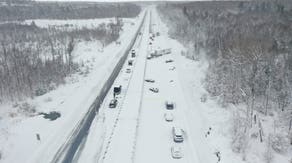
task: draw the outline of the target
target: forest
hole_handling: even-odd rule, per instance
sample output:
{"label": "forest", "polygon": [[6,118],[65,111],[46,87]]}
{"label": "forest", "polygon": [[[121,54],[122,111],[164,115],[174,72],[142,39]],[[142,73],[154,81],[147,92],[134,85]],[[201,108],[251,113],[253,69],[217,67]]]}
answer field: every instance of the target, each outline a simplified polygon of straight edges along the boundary
{"label": "forest", "polygon": [[[215,2],[203,2],[171,3],[160,5],[158,9],[165,21],[170,27],[169,35],[181,42],[189,49],[185,55],[189,58],[195,61],[202,60],[207,60],[209,66],[204,82],[205,88],[211,98],[216,97],[219,103],[223,108],[232,105],[238,110],[232,110],[234,113],[232,136],[232,147],[233,151],[241,154],[244,160],[248,149],[252,147],[248,146],[256,136],[256,141],[268,143],[267,152],[265,156],[268,163],[273,159],[269,156],[272,150],[278,153],[285,153],[292,144],[292,106],[291,102],[292,74],[292,24],[291,20],[292,12],[292,2],[285,0],[269,0],[267,1]],[[263,121],[267,117],[272,117],[276,122],[273,130],[271,126],[265,125]],[[246,106],[244,109],[239,109],[242,104]]]}
{"label": "forest", "polygon": [[[51,90],[55,89],[61,84],[65,84],[65,78],[75,73],[80,72],[80,63],[73,62],[72,52],[77,42],[84,41],[90,41],[99,40],[104,46],[118,39],[124,23],[120,17],[134,17],[138,15],[140,10],[138,6],[130,4],[113,5],[107,4],[98,4],[92,5],[86,4],[80,5],[68,3],[38,3],[30,2],[27,8],[20,5],[0,6],[0,19],[6,21],[0,24],[0,102],[13,101],[24,99],[28,97],[33,98],[44,94]],[[54,26],[47,28],[42,28],[37,26],[33,20],[30,24],[25,24],[13,21],[20,20],[41,18],[52,19],[74,19],[101,18],[116,17],[115,21],[106,24],[103,23],[96,27],[92,28],[76,28],[68,30],[61,29]],[[68,15],[64,14],[65,11]],[[9,15],[1,14],[4,13]]]}
{"label": "forest", "polygon": [[137,16],[140,11],[140,7],[134,4],[130,3],[106,3],[72,2],[60,2],[56,3],[52,2],[42,2],[28,1],[30,0],[24,1],[20,1],[16,0],[14,1],[8,0],[7,3],[0,3],[0,21],[14,21],[18,20],[19,21],[29,19],[83,19],[102,18],[121,17],[128,18]]}

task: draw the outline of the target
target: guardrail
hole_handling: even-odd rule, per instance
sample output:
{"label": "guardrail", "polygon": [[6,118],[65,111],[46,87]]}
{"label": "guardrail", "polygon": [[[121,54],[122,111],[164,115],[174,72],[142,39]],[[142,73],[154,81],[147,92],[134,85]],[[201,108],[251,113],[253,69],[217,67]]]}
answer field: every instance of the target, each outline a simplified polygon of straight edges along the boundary
{"label": "guardrail", "polygon": [[109,91],[111,87],[119,73],[122,67],[126,60],[129,53],[135,42],[142,27],[145,22],[145,19],[147,12],[145,12],[140,25],[139,26],[133,38],[127,47],[126,50],[119,52],[124,54],[119,60],[108,79],[106,81],[99,94],[96,98],[93,103],[90,107],[88,111],[85,115],[83,119],[81,120],[73,131],[71,136],[69,137],[67,142],[59,148],[52,161],[50,162],[55,163],[59,162],[64,163],[71,163],[74,159],[75,155],[77,152],[80,146],[87,136],[92,122],[94,118],[98,112],[101,105],[106,95]]}

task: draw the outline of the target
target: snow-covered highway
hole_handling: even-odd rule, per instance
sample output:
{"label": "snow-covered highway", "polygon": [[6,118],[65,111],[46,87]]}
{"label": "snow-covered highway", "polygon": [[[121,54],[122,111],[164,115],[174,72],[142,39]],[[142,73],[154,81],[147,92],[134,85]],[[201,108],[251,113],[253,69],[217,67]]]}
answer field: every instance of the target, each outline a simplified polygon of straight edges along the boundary
{"label": "snow-covered highway", "polygon": [[[145,163],[143,162],[164,163],[180,162],[187,163],[201,163],[199,162],[209,163],[208,158],[202,157],[202,153],[206,153],[204,147],[199,149],[195,146],[201,141],[202,132],[197,133],[192,127],[200,124],[190,124],[190,120],[187,116],[185,110],[189,110],[190,105],[182,89],[178,73],[177,57],[180,53],[182,49],[178,43],[172,44],[168,36],[166,27],[159,16],[154,6],[150,6],[143,10],[134,27],[136,31],[125,33],[120,39],[122,42],[121,46],[116,47],[110,46],[105,49],[104,54],[109,54],[113,53],[100,69],[96,68],[93,79],[99,77],[99,81],[92,80],[88,86],[83,86],[91,92],[87,97],[85,94],[76,94],[76,98],[79,97],[87,98],[87,100],[73,107],[75,111],[65,117],[64,122],[55,127],[56,132],[45,138],[42,143],[38,146],[26,162],[32,163],[36,162],[69,163],[73,162],[86,163],[93,163],[97,162],[104,163]],[[178,143],[174,141],[174,136],[171,129],[176,126],[181,128],[183,133],[183,142]],[[171,48],[171,52],[157,57],[149,57],[155,50],[159,51]],[[172,110],[167,110],[165,106],[166,101],[173,101],[176,107]],[[114,87],[119,85],[123,88],[120,94],[116,96],[112,95]],[[173,121],[165,121],[165,115],[167,112],[173,116]],[[117,101],[117,105],[112,108],[108,107],[110,103],[115,97]],[[172,152],[173,147],[179,147],[181,154]],[[75,100],[72,103],[65,105],[69,107],[75,103]],[[136,56],[132,56],[133,50]]]}
{"label": "snow-covered highway", "polygon": [[[147,57],[153,49],[171,48],[168,43],[167,34],[160,30],[162,23],[155,9],[150,7],[146,18],[139,44],[135,44],[135,48],[137,56],[133,58],[129,55],[127,60],[134,59],[134,65],[132,66],[125,64],[114,84],[115,85],[122,85],[122,92],[118,97],[118,104],[116,108],[109,108],[108,104],[113,97],[113,91],[110,91],[100,109],[99,115],[95,119],[102,119],[102,122],[95,121],[101,125],[96,125],[90,129],[89,137],[94,137],[100,140],[93,144],[88,141],[85,147],[86,151],[90,151],[99,146],[103,146],[96,151],[96,155],[86,156],[84,151],[84,157],[80,157],[79,162],[94,162],[98,158],[98,162],[107,163],[117,163],[122,162],[128,163],[133,162],[142,163],[151,162],[155,163],[168,162],[200,163],[195,147],[189,134],[189,128],[184,111],[188,106],[181,87],[179,81],[176,69],[176,61],[167,64],[165,61],[174,58],[173,54],[164,55],[160,57],[149,59]],[[183,129],[184,139],[183,143],[177,143],[173,142],[172,127],[177,125]],[[182,158],[176,159],[172,158],[171,146],[179,146],[182,150]],[[166,110],[165,105],[165,100],[171,100],[175,102],[175,110]],[[168,112],[172,113],[174,117],[173,123],[165,121],[164,114]],[[156,33],[158,32],[162,35],[156,36],[150,45],[150,33]],[[158,93],[154,93],[148,89],[153,87],[159,89]],[[154,79],[154,83],[145,82],[145,79]],[[103,125],[104,133],[95,131],[101,129]],[[131,69],[131,74],[125,71],[129,68]],[[178,52],[176,49],[172,52]]]}
{"label": "snow-covered highway", "polygon": [[[190,142],[191,140],[188,136],[188,129],[182,109],[187,107],[183,92],[182,92],[175,67],[176,67],[175,61],[166,64],[165,60],[174,59],[173,53],[148,60],[147,64],[146,77],[155,80],[155,83],[145,83],[144,88],[144,92],[141,113],[140,125],[138,129],[139,135],[137,145],[136,157],[135,162],[142,163],[152,162],[153,163],[168,162],[166,163],[176,162],[195,163],[199,163],[195,150]],[[161,27],[155,27],[162,23],[154,9],[151,15],[152,15],[152,33],[162,33],[162,35],[155,37],[151,49],[165,49],[170,48],[166,35],[160,31]],[[181,143],[177,143],[173,142],[172,127],[177,126],[183,129],[185,141]],[[182,149],[183,157],[180,159],[173,159],[171,153],[171,146],[180,146]],[[172,101],[176,104],[174,110],[167,110],[165,107],[165,101]],[[167,122],[164,117],[166,112],[172,113],[174,118],[172,122]],[[156,94],[148,90],[152,87],[157,87],[160,91]]]}

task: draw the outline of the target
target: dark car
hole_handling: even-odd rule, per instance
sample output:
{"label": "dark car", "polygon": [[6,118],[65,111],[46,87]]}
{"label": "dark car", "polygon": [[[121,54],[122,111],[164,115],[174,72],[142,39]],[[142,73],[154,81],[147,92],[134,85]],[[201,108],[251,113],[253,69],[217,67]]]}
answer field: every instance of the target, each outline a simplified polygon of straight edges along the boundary
{"label": "dark car", "polygon": [[136,57],[136,53],[135,49],[132,49],[131,53],[131,57]]}
{"label": "dark car", "polygon": [[128,60],[128,65],[131,66],[133,65],[133,60]]}
{"label": "dark car", "polygon": [[118,103],[117,99],[112,99],[109,104],[110,109],[111,108],[115,108],[117,105],[117,101]]}
{"label": "dark car", "polygon": [[155,81],[156,80],[150,79],[145,79],[146,82],[154,83]]}
{"label": "dark car", "polygon": [[149,90],[155,93],[158,93],[159,91],[159,89],[157,88],[149,88]]}
{"label": "dark car", "polygon": [[119,86],[115,86],[113,92],[114,90],[114,94],[117,95],[121,93],[122,86],[120,84]]}
{"label": "dark car", "polygon": [[174,108],[174,103],[169,101],[166,101],[165,103],[166,109],[171,110],[175,109]]}
{"label": "dark car", "polygon": [[166,59],[165,63],[169,63],[174,61],[171,59],[167,60]]}

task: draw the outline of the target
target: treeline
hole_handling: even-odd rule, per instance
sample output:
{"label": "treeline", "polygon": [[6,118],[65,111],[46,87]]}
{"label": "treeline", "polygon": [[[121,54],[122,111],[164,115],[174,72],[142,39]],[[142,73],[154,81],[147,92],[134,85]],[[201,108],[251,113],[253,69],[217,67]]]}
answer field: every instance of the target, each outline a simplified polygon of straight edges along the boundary
{"label": "treeline", "polygon": [[122,26],[121,20],[118,20],[119,23],[102,24],[97,27],[92,29],[84,28],[64,31],[53,28],[39,28],[33,23],[29,25],[10,23],[0,25],[0,102],[8,100],[14,101],[28,97],[32,97],[42,95],[51,90],[55,89],[60,84],[65,83],[65,77],[80,70],[80,65],[74,63],[72,53],[73,49],[77,42],[84,40],[88,41],[93,40],[99,40],[105,45],[116,40],[119,36]]}
{"label": "treeline", "polygon": [[[247,105],[243,119],[236,117],[234,122],[234,134],[233,143],[234,151],[244,153],[251,136],[251,130],[256,126],[260,131],[255,134],[260,136],[260,141],[267,140],[268,134],[263,139],[263,129],[261,123],[258,119],[259,115],[279,115],[277,121],[281,127],[276,128],[278,132],[274,133],[275,140],[274,144],[278,143],[279,148],[292,144],[292,130],[291,126],[292,122],[291,96],[292,80],[292,24],[291,20],[292,12],[292,2],[287,0],[277,1],[266,1],[234,2],[198,2],[162,5],[157,8],[171,27],[170,34],[181,41],[190,49],[188,57],[195,60],[205,57],[209,60],[209,65],[205,87],[211,96],[219,97],[220,103],[224,106],[231,104],[237,105],[243,103]],[[279,143],[281,139],[284,143]]]}
{"label": "treeline", "polygon": [[14,21],[18,20],[19,21],[29,19],[86,19],[99,18],[122,17],[133,17],[137,16],[140,12],[140,7],[134,4],[130,3],[98,3],[72,2],[68,3],[64,2],[38,2],[28,1],[29,2],[22,1],[18,2],[14,1],[7,0],[9,1],[0,3],[0,21]]}

